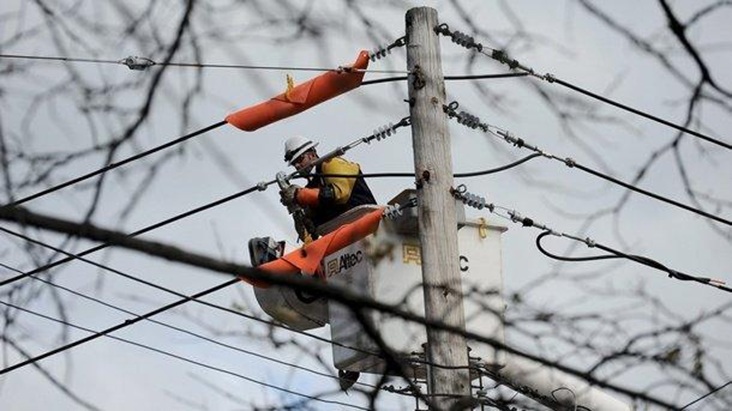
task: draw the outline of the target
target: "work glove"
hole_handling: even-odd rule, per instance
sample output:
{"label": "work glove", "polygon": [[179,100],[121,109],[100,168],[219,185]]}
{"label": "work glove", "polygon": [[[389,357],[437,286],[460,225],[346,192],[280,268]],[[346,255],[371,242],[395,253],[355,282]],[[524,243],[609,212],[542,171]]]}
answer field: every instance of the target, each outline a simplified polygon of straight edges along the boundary
{"label": "work glove", "polygon": [[282,204],[288,207],[290,207],[297,204],[297,192],[301,187],[293,184],[285,188],[280,191],[281,201]]}

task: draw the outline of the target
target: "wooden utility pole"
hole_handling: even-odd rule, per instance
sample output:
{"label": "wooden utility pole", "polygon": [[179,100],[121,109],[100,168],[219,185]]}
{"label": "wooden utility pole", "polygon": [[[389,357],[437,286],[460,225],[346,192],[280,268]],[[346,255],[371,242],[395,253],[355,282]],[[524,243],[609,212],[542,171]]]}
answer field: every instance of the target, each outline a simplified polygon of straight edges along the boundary
{"label": "wooden utility pole", "polygon": [[[438,24],[436,9],[424,7],[410,9],[406,15],[407,59],[408,70],[413,73],[410,77],[408,85],[417,188],[419,232],[424,289],[425,315],[428,320],[439,321],[461,329],[465,329],[459,262],[455,201],[449,191],[453,182],[450,139],[447,124],[447,117],[443,111],[445,93],[438,34],[433,30]],[[430,393],[439,395],[431,398],[434,409],[451,409],[463,396],[463,402],[471,393],[467,347],[464,336],[427,328],[427,360],[434,364],[430,369],[428,381]]]}

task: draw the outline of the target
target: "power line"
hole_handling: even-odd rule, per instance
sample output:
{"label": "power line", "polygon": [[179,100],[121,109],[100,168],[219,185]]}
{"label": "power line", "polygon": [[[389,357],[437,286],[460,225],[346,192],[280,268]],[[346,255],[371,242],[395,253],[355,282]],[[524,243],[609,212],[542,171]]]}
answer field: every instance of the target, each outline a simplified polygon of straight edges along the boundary
{"label": "power line", "polygon": [[[69,261],[76,258],[81,260],[95,265],[100,266],[99,264],[89,261],[80,257],[91,252],[88,249],[84,252],[78,254],[80,255],[70,255],[65,251],[54,248],[55,250],[63,253],[69,255],[69,257],[65,259],[59,261]],[[0,227],[0,231],[23,238],[24,240],[34,242],[34,243],[50,247],[37,241],[30,239],[29,237],[18,234],[4,228]],[[1,285],[12,282],[18,279],[30,276],[43,270],[37,269],[30,272],[25,273],[5,281]],[[113,271],[126,277],[127,278],[135,279],[137,281],[138,279],[128,275],[120,272],[114,269]],[[36,359],[41,359],[60,351],[54,350],[50,352],[43,355],[43,356]],[[67,345],[65,349],[69,349],[78,344],[82,343],[83,342],[78,342]],[[143,319],[158,312],[155,312],[152,314],[149,313],[144,316],[137,317],[140,319]],[[532,157],[530,156],[526,158],[515,163],[516,165],[521,163]],[[110,332],[115,330],[118,328],[113,328],[105,332]],[[187,301],[191,299],[190,297],[186,297],[183,301]],[[148,282],[143,282],[148,285],[152,284]],[[505,166],[500,168],[501,169],[507,168]],[[61,346],[61,351],[65,348]],[[103,268],[108,269],[107,267],[102,266]],[[156,288],[160,288],[154,285]],[[173,308],[169,307],[165,309]]]}
{"label": "power line", "polygon": [[[409,116],[401,118],[397,123],[390,123],[376,128],[373,133],[365,137],[358,138],[345,145],[337,147],[329,152],[324,154],[310,164],[311,168],[315,168],[319,165],[337,156],[341,156],[356,147],[364,143],[368,145],[375,141],[379,142],[395,134],[399,129],[410,125],[411,121]],[[304,176],[304,170],[298,170],[284,177],[287,181]]]}
{"label": "power line", "polygon": [[0,370],[0,375],[4,374],[30,364],[69,350],[79,345],[89,342],[113,332],[132,325],[138,322],[158,314],[176,307],[194,299],[197,299],[213,293],[229,286],[240,282],[240,278],[234,278],[223,283],[179,300],[173,302],[144,314],[128,319],[121,323],[83,338],[48,351],[44,353],[12,365]]}
{"label": "power line", "polygon": [[130,69],[141,71],[153,66],[166,66],[188,68],[211,68],[232,69],[255,70],[278,71],[332,72],[341,72],[350,71],[370,73],[382,73],[386,74],[403,73],[409,73],[408,71],[402,70],[387,70],[361,69],[345,67],[332,68],[328,67],[279,66],[267,65],[216,64],[175,62],[157,62],[146,57],[131,56],[118,60],[70,57],[5,54],[0,54],[0,58],[31,60],[52,61],[87,63],[124,65]]}
{"label": "power line", "polygon": [[594,93],[564,81],[552,75],[546,74],[546,80],[550,83],[555,83],[580,93],[629,112],[677,130],[699,138],[710,143],[715,144],[724,148],[732,150],[732,144],[711,137],[701,133],[671,122],[650,114],[620,103]]}
{"label": "power line", "polygon": [[[479,53],[489,57],[503,64],[508,65],[510,69],[518,69],[534,77],[545,81],[551,84],[555,83],[594,99],[648,119],[724,148],[732,150],[732,144],[709,136],[705,134],[671,122],[618,102],[591,92],[558,78],[552,74],[539,75],[531,68],[525,66],[516,60],[509,58],[505,51],[489,48],[475,41],[473,37],[459,31],[450,31],[448,24],[441,24],[435,28],[435,32],[448,37],[455,43],[470,50],[474,49]],[[490,50],[490,53],[485,52],[484,48]]]}
{"label": "power line", "polygon": [[[368,410],[368,408],[333,400],[328,400],[312,396],[255,379],[251,377],[221,368],[217,367],[157,348],[127,339],[111,335],[106,335],[105,331],[98,332],[88,328],[77,325],[67,321],[56,318],[43,314],[0,300],[0,304],[51,321],[93,334],[91,337],[103,335],[111,339],[118,341],[161,354],[170,357],[201,367],[236,377],[258,385],[319,402],[343,406],[356,409]],[[0,374],[5,373],[7,369],[0,370]]]}
{"label": "power line", "polygon": [[311,281],[300,276],[281,276],[269,274],[254,269],[246,274],[251,279],[316,294],[333,301],[344,304],[355,310],[374,310],[386,313],[413,322],[455,333],[459,333],[471,340],[487,344],[504,351],[557,369],[584,380],[591,385],[610,389],[621,394],[661,406],[667,409],[676,408],[673,404],[669,403],[662,399],[651,396],[643,392],[619,386],[607,381],[596,378],[593,374],[587,374],[585,370],[580,370],[522,351],[495,339],[424,317],[404,310],[397,306],[387,304],[349,289],[316,281]]}
{"label": "power line", "polygon": [[[182,298],[186,298],[186,296],[180,293],[147,281],[143,280],[121,271],[87,259],[34,239],[22,234],[0,227],[0,231],[19,238],[31,243],[50,249],[86,263],[111,272],[133,281],[146,285]],[[193,301],[216,309],[228,312],[272,326],[278,327],[333,345],[357,351],[369,355],[377,357],[382,357],[381,353],[368,350],[358,347],[351,346],[301,331],[287,326],[266,321],[246,314],[213,304],[194,299]],[[245,266],[233,264],[223,264],[217,268],[217,271],[238,276],[245,275],[242,273],[251,273],[252,268]],[[427,364],[438,367],[444,367],[444,366],[419,359],[413,358],[411,362]],[[416,205],[416,203],[408,203],[401,207],[401,209]],[[89,233],[95,232],[93,228],[86,228]],[[153,244],[149,246],[160,248],[161,246]]]}
{"label": "power line", "polygon": [[392,306],[355,293],[349,290],[315,282],[296,276],[281,276],[273,275],[253,269],[239,275],[245,275],[255,280],[264,281],[276,285],[284,286],[309,292],[354,307],[384,311],[409,321],[413,321],[452,332],[460,332],[470,339],[488,344],[512,353],[556,368],[587,380],[591,384],[595,384],[602,387],[610,388],[625,395],[632,396],[656,404],[667,407],[673,406],[658,398],[651,397],[643,393],[614,385],[597,379],[578,370],[518,350],[490,338],[443,324],[437,321],[432,321]]}
{"label": "power line", "polygon": [[534,153],[506,165],[496,168],[486,170],[482,171],[462,173],[455,173],[454,176],[456,178],[464,178],[480,176],[485,175],[492,174],[504,171],[515,167],[520,165],[533,159],[542,156],[538,153]]}
{"label": "power line", "polygon": [[[264,191],[269,185],[274,184],[276,180],[269,181],[260,183],[255,186],[207,204],[177,215],[157,223],[148,226],[126,235],[129,238],[134,237],[196,214],[235,199],[249,194],[256,191]],[[30,275],[36,274],[66,263],[73,260],[75,257],[67,257],[36,268],[23,274],[1,281],[0,282],[0,287],[7,285],[27,277]],[[76,254],[79,256],[84,256],[106,248],[114,244],[107,242],[85,250]],[[14,211],[8,208],[0,208],[0,213]]]}
{"label": "power line", "polygon": [[[186,298],[186,295],[119,270],[58,248],[38,240],[2,227],[0,227],[0,231],[16,237],[33,244],[49,249],[85,263],[110,272],[114,274],[130,280],[181,298]],[[322,342],[361,352],[368,355],[379,356],[379,353],[356,347],[349,346],[335,341],[299,330],[280,323],[270,321],[251,315],[199,299],[192,299],[192,301],[201,305],[261,323],[271,327],[275,327],[299,334],[312,339]],[[0,265],[4,266],[12,271],[20,271],[0,263]],[[30,278],[40,278],[31,275]]]}
{"label": "power line", "polygon": [[[314,177],[354,178],[363,178],[367,179],[372,178],[415,178],[416,176],[414,172],[385,172],[383,173],[364,173],[356,175],[350,174],[315,173],[299,176],[297,178]],[[471,172],[456,173],[452,175],[455,178],[465,178],[474,177],[492,174],[504,171],[518,166],[537,157],[541,157],[542,155],[538,153],[534,153],[508,164],[495,168]]]}
{"label": "power line", "polygon": [[0,58],[14,59],[31,60],[52,61],[75,62],[87,63],[108,64],[125,64],[118,60],[99,59],[89,58],[70,57],[50,56],[26,55],[10,54],[0,54]]}
{"label": "power line", "polygon": [[[316,370],[274,358],[219,341],[180,327],[175,326],[148,317],[146,320],[157,325],[185,334],[216,345],[272,362],[324,377],[339,380],[338,376],[317,371]],[[139,314],[72,289],[55,283],[37,276],[30,276],[33,279],[81,298],[129,315],[139,316]],[[0,262],[0,266],[18,273],[23,273],[19,270]],[[361,382],[356,382],[356,384],[372,388],[379,388],[373,385]],[[109,267],[103,266],[104,269],[111,270]]]}
{"label": "power line", "polygon": [[[255,191],[265,191],[269,185],[275,184],[277,179],[261,182],[254,186],[247,189],[226,197],[188,211],[128,234],[125,238],[131,238],[164,226],[225,203],[232,200],[249,194]],[[380,141],[392,135],[401,127],[409,125],[409,117],[405,117],[395,124],[379,127],[369,136],[356,139],[348,145],[337,148],[319,158],[316,162],[317,164],[335,156],[340,155],[364,143],[369,144],[374,141]],[[33,274],[39,273],[73,260],[73,257],[68,257],[42,266],[20,275],[0,281],[0,287],[7,285]],[[20,207],[0,207],[0,217],[16,214],[30,214]],[[113,243],[106,242],[81,252],[77,256],[84,256],[108,247]],[[300,175],[301,171],[296,171],[286,177],[288,181]],[[21,217],[15,215],[16,220]]]}
{"label": "power line", "polygon": [[[224,64],[186,63],[161,63],[142,57],[130,57],[120,60],[113,60],[82,58],[24,55],[0,54],[0,58],[72,62],[124,65],[133,70],[143,70],[154,65],[163,66],[205,68],[242,69],[253,70],[286,71],[329,72],[336,72],[350,70],[359,72],[389,74],[394,73],[405,73],[409,75],[409,71],[397,70],[354,69],[314,67],[290,66],[248,65]],[[521,77],[529,75],[528,73],[502,73],[500,74],[470,75],[462,75],[444,76],[445,80],[470,80]],[[366,85],[407,80],[409,76],[402,76],[362,81],[361,86]]]}
{"label": "power line", "polygon": [[[173,303],[152,312],[142,315],[132,314],[138,317],[134,319],[129,319],[123,323],[117,325],[106,330],[99,332],[94,335],[82,340],[77,341],[69,344],[28,360],[27,363],[33,362],[40,360],[47,357],[69,349],[73,347],[90,341],[99,337],[128,326],[138,322],[143,319],[147,319],[151,316],[170,309],[187,301],[194,301],[204,303],[196,299],[204,293],[210,293],[208,290],[191,297],[184,296],[183,300]],[[381,354],[368,351],[361,348],[347,346],[343,344],[317,337],[301,331],[297,331],[304,335],[312,337],[340,346],[380,357]],[[21,363],[0,371],[0,375],[11,370],[25,365],[26,363]],[[117,270],[83,259],[81,260],[117,273]],[[48,247],[52,247],[39,242],[31,239],[32,242]],[[25,237],[19,234],[10,232],[10,233],[20,237]],[[172,291],[168,291],[177,295],[181,295]],[[414,360],[414,362],[428,362]],[[67,254],[65,251],[59,251]],[[281,327],[288,329],[290,327]],[[273,323],[272,325],[277,325]]]}
{"label": "power line", "polygon": [[[444,76],[444,80],[453,81],[470,80],[489,79],[509,78],[518,77],[523,77],[529,75],[526,73],[504,73],[500,74],[469,75]],[[409,76],[402,76],[400,77],[393,77],[363,81],[360,86],[382,83],[408,80]]]}
{"label": "power line", "polygon": [[93,177],[104,173],[157,152],[181,143],[197,136],[213,130],[226,124],[226,121],[221,121],[195,131],[145,151],[129,157],[120,161],[111,163],[106,166],[94,171],[59,184],[23,198],[9,203],[2,206],[0,208],[17,206],[72,185],[86,180]]}
{"label": "power line", "polygon": [[[544,224],[540,223],[529,217],[524,216],[515,210],[495,205],[486,201],[484,197],[468,192],[466,185],[461,185],[451,191],[454,197],[469,206],[479,209],[485,209],[508,220],[526,227],[534,227],[545,231],[537,237],[536,244],[540,251],[547,256],[564,261],[587,261],[611,258],[624,258],[649,267],[665,272],[671,278],[683,281],[693,281],[732,293],[732,288],[726,287],[724,281],[707,277],[703,277],[692,275],[671,269],[660,263],[647,257],[625,253],[599,243],[588,237],[583,239],[572,235],[557,231]],[[612,254],[612,256],[569,257],[557,256],[545,250],[541,245],[541,239],[548,235],[567,238],[583,243],[590,248],[597,248]],[[495,210],[501,209],[505,215]]]}
{"label": "power line", "polygon": [[[20,199],[1,206],[0,208],[7,207],[17,206],[51,193],[101,174],[165,149],[184,142],[194,137],[209,132],[228,123],[224,120],[200,129],[160,145],[117,162],[112,163],[95,171],[86,174]],[[355,142],[343,149],[345,151],[363,142],[369,143],[374,139],[379,140],[388,136],[394,131],[400,127],[408,124],[408,120],[403,119],[395,125],[391,124],[387,127],[377,130],[376,134],[356,140]]]}
{"label": "power line", "polygon": [[511,133],[494,126],[481,122],[480,118],[465,111],[456,112],[456,110],[459,106],[458,102],[453,102],[443,107],[448,116],[457,120],[458,123],[472,129],[479,129],[485,133],[497,136],[515,147],[524,148],[537,153],[546,158],[558,161],[570,168],[575,168],[625,188],[666,203],[727,225],[732,226],[732,221],[728,220],[705,211],[679,202],[633,185],[583,165],[571,158],[562,158],[542,150],[536,146],[530,144],[522,138],[517,138]]}
{"label": "power line", "polygon": [[729,385],[732,384],[732,380],[714,389],[706,394],[682,407],[680,410],[683,410],[696,403],[713,394],[719,391]]}
{"label": "power line", "polygon": [[[589,238],[583,239],[563,233],[558,236],[568,238],[583,243],[589,247],[594,248],[598,248],[613,255],[607,256],[595,256],[575,258],[567,257],[557,258],[564,261],[584,261],[597,260],[607,258],[624,258],[638,263],[667,273],[669,277],[682,281],[692,281],[711,286],[727,292],[732,292],[732,288],[726,287],[724,281],[705,277],[701,277],[692,275],[672,269],[654,260],[644,256],[629,254],[622,252],[596,242]],[[548,235],[558,235],[550,231],[546,231],[537,237],[536,244],[540,251],[547,256],[555,259],[555,255],[548,252],[541,245],[541,240]]]}
{"label": "power line", "polygon": [[537,156],[540,154],[535,154]]}

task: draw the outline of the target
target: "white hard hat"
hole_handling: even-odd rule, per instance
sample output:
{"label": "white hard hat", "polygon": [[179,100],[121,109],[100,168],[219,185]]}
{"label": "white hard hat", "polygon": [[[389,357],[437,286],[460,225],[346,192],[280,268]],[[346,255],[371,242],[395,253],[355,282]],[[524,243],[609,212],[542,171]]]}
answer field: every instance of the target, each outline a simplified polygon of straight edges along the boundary
{"label": "white hard hat", "polygon": [[289,165],[293,165],[294,161],[304,153],[309,150],[316,147],[319,143],[314,143],[310,140],[302,136],[297,135],[289,138],[285,141],[284,159]]}

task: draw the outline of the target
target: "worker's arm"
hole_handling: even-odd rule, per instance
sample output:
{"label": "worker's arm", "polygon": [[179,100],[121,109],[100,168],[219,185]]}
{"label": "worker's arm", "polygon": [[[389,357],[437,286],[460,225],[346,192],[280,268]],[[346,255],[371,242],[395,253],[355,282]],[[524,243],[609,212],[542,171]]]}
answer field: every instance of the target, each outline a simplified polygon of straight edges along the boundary
{"label": "worker's arm", "polygon": [[[297,202],[302,205],[307,206],[314,206],[332,204],[345,204],[349,199],[353,188],[356,182],[356,178],[342,177],[325,177],[325,186],[321,188],[304,188],[297,191]],[[322,174],[337,174],[357,176],[360,170],[359,165],[348,161],[340,157],[336,157],[322,164]]]}

